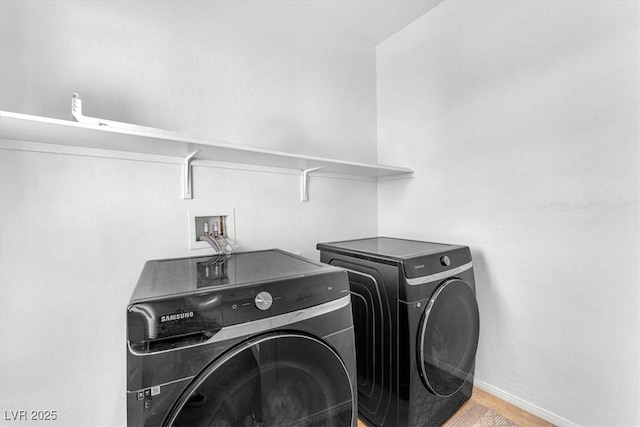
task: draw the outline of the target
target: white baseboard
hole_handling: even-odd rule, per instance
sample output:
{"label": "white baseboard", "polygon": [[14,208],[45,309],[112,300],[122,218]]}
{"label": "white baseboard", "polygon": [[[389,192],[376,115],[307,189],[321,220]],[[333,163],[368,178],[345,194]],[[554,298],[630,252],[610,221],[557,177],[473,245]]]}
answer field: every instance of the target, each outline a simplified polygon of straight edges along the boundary
{"label": "white baseboard", "polygon": [[564,418],[528,402],[520,398],[510,394],[498,388],[479,380],[474,379],[474,386],[484,391],[518,407],[530,413],[554,424],[560,427],[578,427],[579,425]]}

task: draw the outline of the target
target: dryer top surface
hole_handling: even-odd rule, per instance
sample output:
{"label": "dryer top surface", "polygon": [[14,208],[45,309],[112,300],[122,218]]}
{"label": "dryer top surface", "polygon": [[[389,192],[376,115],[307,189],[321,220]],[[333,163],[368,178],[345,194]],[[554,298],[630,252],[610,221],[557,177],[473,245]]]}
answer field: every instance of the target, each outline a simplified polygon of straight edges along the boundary
{"label": "dryer top surface", "polygon": [[379,256],[403,260],[419,256],[440,253],[454,249],[460,246],[446,244],[384,237],[370,238],[322,244],[318,245],[318,249],[322,250],[360,253],[364,255]]}

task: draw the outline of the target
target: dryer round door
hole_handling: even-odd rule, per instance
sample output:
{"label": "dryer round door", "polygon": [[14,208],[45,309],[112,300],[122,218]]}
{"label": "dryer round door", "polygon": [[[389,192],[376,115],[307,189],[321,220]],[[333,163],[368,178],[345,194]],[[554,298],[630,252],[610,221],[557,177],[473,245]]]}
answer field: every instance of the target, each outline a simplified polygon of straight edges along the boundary
{"label": "dryer round door", "polygon": [[438,287],[430,299],[420,323],[418,338],[418,357],[420,374],[426,387],[433,393],[439,396],[446,397],[451,396],[461,388],[473,370],[479,335],[479,313],[475,295],[472,288],[464,281],[457,279],[451,279],[446,281]]}
{"label": "dryer round door", "polygon": [[351,425],[355,412],[351,383],[347,370],[340,358],[328,345],[313,337],[291,333],[280,333],[254,338],[230,350],[197,375],[178,400],[165,421],[165,426],[275,426],[294,425],[317,426],[336,426]]}

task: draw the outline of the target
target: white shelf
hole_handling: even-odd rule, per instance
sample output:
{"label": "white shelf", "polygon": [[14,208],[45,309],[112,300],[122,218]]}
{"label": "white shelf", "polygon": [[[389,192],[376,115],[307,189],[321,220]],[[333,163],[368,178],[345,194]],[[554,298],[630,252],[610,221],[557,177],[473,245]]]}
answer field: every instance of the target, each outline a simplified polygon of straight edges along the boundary
{"label": "white shelf", "polygon": [[412,176],[413,172],[410,168],[360,163],[293,154],[250,147],[209,139],[200,139],[154,128],[146,128],[128,129],[75,122],[10,112],[0,111],[1,120],[0,135],[2,139],[83,147],[186,158],[190,154],[199,149],[193,160],[199,159],[297,170],[302,171],[321,167],[322,173],[380,178],[398,176]]}
{"label": "white shelf", "polygon": [[[27,143],[47,144],[150,155],[175,157],[183,159],[183,198],[188,199],[192,198],[192,182],[191,166],[192,160],[206,160],[218,162],[272,168],[298,170],[301,176],[301,201],[308,201],[308,190],[307,179],[313,171],[331,175],[368,177],[374,179],[407,178],[413,176],[413,170],[409,168],[359,163],[286,153],[232,144],[212,139],[200,139],[164,130],[104,120],[82,116],[79,108],[73,112],[84,121],[79,122],[1,111],[0,138],[4,140],[21,141]],[[74,98],[74,102],[79,102],[79,98]]]}

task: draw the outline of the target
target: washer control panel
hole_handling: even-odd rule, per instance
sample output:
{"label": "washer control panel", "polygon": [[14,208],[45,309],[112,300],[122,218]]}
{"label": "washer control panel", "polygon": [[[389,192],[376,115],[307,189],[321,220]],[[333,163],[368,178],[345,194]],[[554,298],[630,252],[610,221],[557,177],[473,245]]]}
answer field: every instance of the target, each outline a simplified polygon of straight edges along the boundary
{"label": "washer control panel", "polygon": [[276,282],[257,284],[250,286],[227,289],[221,293],[223,326],[227,326],[261,319],[311,307],[349,295],[349,285],[345,272],[338,270],[319,275],[311,275],[287,279]]}
{"label": "washer control panel", "polygon": [[260,310],[264,311],[269,309],[271,306],[273,302],[273,298],[271,294],[270,293],[266,291],[262,291],[255,297],[254,302],[255,306]]}

